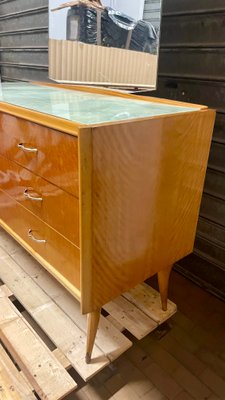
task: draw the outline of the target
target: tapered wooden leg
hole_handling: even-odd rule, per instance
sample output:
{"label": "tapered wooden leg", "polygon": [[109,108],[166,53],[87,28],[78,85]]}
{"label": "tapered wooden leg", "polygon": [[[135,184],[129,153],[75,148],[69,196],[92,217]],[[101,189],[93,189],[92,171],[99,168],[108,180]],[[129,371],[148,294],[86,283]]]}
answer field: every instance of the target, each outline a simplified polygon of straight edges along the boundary
{"label": "tapered wooden leg", "polygon": [[159,290],[161,298],[162,308],[163,311],[167,311],[168,290],[170,273],[171,273],[172,266],[169,268],[158,272],[158,280]]}
{"label": "tapered wooden leg", "polygon": [[86,358],[86,362],[88,365],[91,361],[91,357],[94,344],[96,336],[98,326],[101,312],[101,310],[97,310],[87,315],[87,341]]}

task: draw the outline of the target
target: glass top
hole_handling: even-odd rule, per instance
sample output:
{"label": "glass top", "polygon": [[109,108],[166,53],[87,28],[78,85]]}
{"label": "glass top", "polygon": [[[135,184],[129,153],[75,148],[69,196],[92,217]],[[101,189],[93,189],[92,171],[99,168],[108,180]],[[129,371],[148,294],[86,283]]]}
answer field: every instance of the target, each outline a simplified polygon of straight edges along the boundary
{"label": "glass top", "polygon": [[107,122],[120,121],[157,116],[162,115],[196,111],[200,109],[196,108],[176,106],[123,98],[108,95],[104,95],[57,88],[48,87],[27,83],[15,82],[17,83],[4,83],[0,84],[0,102],[4,102],[64,119],[76,122],[82,124],[93,125]]}

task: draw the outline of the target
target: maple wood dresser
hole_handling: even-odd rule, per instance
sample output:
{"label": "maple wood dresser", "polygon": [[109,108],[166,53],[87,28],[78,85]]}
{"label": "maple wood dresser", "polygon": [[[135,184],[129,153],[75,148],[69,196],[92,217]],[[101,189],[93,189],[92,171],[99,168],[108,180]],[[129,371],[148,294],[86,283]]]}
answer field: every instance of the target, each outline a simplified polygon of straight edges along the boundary
{"label": "maple wood dresser", "polygon": [[205,107],[150,98],[143,98],[104,90],[23,83],[4,83],[0,90],[0,127],[1,135],[0,158],[0,224],[80,301],[82,313],[88,314],[86,359],[89,363],[98,323],[101,306],[158,272],[158,277],[163,309],[166,309],[169,273],[174,262],[192,252],[215,115],[214,111]]}

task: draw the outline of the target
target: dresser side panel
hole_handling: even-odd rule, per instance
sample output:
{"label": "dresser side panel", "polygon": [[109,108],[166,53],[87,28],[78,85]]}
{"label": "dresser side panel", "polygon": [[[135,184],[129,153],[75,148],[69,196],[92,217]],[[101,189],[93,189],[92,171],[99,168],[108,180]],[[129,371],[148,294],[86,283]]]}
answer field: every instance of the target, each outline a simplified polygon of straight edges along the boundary
{"label": "dresser side panel", "polygon": [[192,252],[209,151],[215,115],[214,111],[207,110],[154,119],[93,129],[92,144],[93,153],[92,176],[92,248],[91,253],[92,271],[92,307],[96,308],[101,306],[125,291],[172,264]]}

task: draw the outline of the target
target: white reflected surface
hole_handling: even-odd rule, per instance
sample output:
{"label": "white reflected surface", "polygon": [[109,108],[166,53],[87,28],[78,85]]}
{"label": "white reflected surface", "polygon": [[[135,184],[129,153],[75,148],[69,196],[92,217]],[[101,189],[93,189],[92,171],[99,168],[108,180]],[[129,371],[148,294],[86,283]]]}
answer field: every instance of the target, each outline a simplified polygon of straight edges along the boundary
{"label": "white reflected surface", "polygon": [[92,93],[82,92],[57,88],[46,87],[28,83],[2,83],[0,86],[0,101],[4,102],[61,118],[83,124],[92,125],[106,122],[123,121],[133,119],[150,117],[162,115],[194,111],[198,111],[198,108],[184,107],[141,101],[143,100],[133,100],[107,95],[103,95]]}

